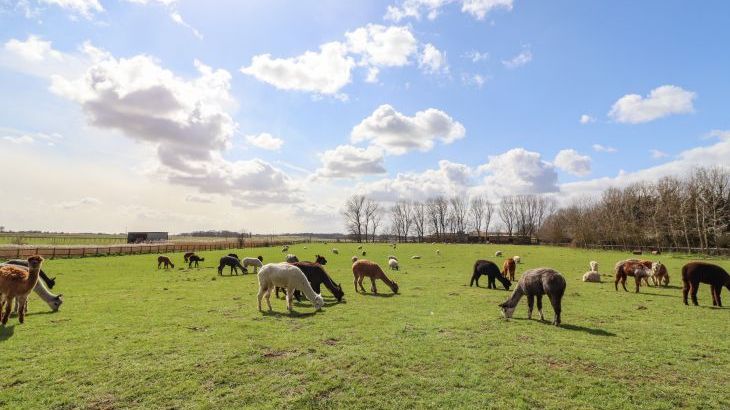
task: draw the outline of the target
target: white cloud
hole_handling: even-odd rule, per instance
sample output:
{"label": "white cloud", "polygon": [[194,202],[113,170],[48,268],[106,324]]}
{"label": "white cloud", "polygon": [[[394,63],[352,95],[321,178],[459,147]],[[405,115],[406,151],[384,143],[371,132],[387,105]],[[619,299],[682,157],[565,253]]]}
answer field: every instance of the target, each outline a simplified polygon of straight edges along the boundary
{"label": "white cloud", "polygon": [[488,78],[480,74],[462,73],[462,80],[463,84],[467,85],[474,86],[481,89],[484,85],[487,82]]}
{"label": "white cloud", "polygon": [[3,140],[9,141],[10,143],[17,144],[31,144],[35,142],[34,138],[28,135],[22,135],[20,136],[5,136],[4,135]]}
{"label": "white cloud", "polygon": [[529,63],[532,59],[532,52],[528,49],[524,50],[514,57],[508,60],[502,60],[502,64],[509,69],[514,69],[525,65]]}
{"label": "white cloud", "polygon": [[501,8],[511,12],[513,5],[513,0],[463,0],[462,11],[472,15],[479,20],[483,20],[486,16],[489,13],[493,10]]}
{"label": "white cloud", "polygon": [[730,141],[730,130],[711,130],[708,134],[709,137],[716,137],[722,139],[729,139]]}
{"label": "white cloud", "polygon": [[66,9],[74,13],[82,16],[88,19],[91,19],[95,13],[103,12],[104,9],[98,0],[39,0],[41,3],[53,5]]}
{"label": "white cloud", "polygon": [[429,20],[433,20],[439,16],[442,7],[452,3],[461,3],[461,11],[470,14],[481,21],[492,11],[500,8],[509,11],[513,8],[513,0],[402,0],[398,6],[392,5],[388,7],[384,18],[388,20],[399,21],[406,18],[411,18],[420,19],[424,12]]}
{"label": "white cloud", "polygon": [[595,118],[589,115],[585,114],[583,114],[582,116],[581,114],[580,120],[579,120],[581,124],[586,124],[590,123],[595,122]]}
{"label": "white cloud", "polygon": [[374,24],[368,24],[367,26],[358,28],[345,34],[349,51],[362,57],[359,64],[385,67],[402,66],[409,64],[410,57],[417,52],[417,41],[409,28],[405,26],[386,26]]}
{"label": "white cloud", "polygon": [[401,155],[415,149],[422,151],[428,151],[432,149],[437,139],[446,144],[449,144],[465,136],[465,129],[462,124],[456,121],[443,111],[432,108],[417,112],[413,117],[408,117],[395,110],[392,106],[386,104],[380,106],[368,117],[352,129],[351,138],[353,143],[368,141],[384,150],[389,155]]}
{"label": "white cloud", "polygon": [[498,195],[540,193],[554,192],[558,191],[557,182],[557,174],[553,165],[543,160],[539,153],[525,150],[524,148],[514,148],[502,154],[489,157],[488,163],[479,167],[479,172],[488,172],[492,173],[484,178],[484,185],[490,189]]}
{"label": "white cloud", "polygon": [[254,56],[249,66],[240,68],[242,73],[250,75],[279,89],[304,91],[330,95],[336,94],[351,81],[351,71],[355,64],[354,60],[347,55],[347,48],[344,44],[337,42],[332,42],[321,45],[319,52],[308,51],[297,57],[284,59],[280,58],[272,58],[270,54],[266,54]]}
{"label": "white cloud", "polygon": [[556,167],[573,175],[580,176],[585,176],[591,173],[591,158],[588,156],[579,154],[575,149],[565,149],[558,152],[553,162]]}
{"label": "white cloud", "polygon": [[275,137],[268,133],[261,133],[257,135],[249,135],[245,137],[246,141],[250,144],[256,147],[267,150],[276,151],[280,149],[284,143],[282,139]]}
{"label": "white cloud", "polygon": [[654,149],[649,150],[649,151],[653,159],[659,159],[664,158],[669,156],[669,154],[660,150]]}
{"label": "white cloud", "polygon": [[289,203],[298,199],[298,192],[287,175],[264,161],[258,159],[230,162],[221,155],[231,144],[230,140],[237,126],[227,111],[236,104],[230,93],[230,74],[224,70],[217,70],[195,61],[200,76],[190,80],[182,79],[170,71],[161,67],[155,59],[144,55],[118,59],[88,44],[84,47],[93,62],[84,75],[73,80],[54,75],[51,90],[57,94],[80,104],[87,116],[90,124],[99,128],[119,130],[124,136],[151,146],[156,150],[159,167],[156,173],[167,178],[170,182],[197,188],[200,192],[225,194],[231,197],[234,204],[242,206],[255,206],[274,202]]}
{"label": "white cloud", "polygon": [[445,160],[440,160],[438,169],[429,169],[420,173],[408,172],[399,174],[394,178],[385,178],[372,182],[358,184],[353,191],[364,194],[377,200],[390,201],[395,201],[399,199],[412,199],[423,200],[440,195],[448,196],[457,195],[464,195],[469,189],[472,183],[471,179],[473,172],[467,165],[452,162]]}
{"label": "white cloud", "polygon": [[43,41],[40,37],[33,35],[29,35],[25,41],[21,41],[16,39],[12,39],[6,42],[4,46],[7,51],[14,53],[27,60],[37,63],[47,60],[63,61],[63,54],[53,49],[50,41]]}
{"label": "white cloud", "polygon": [[469,59],[474,63],[477,63],[481,61],[485,61],[489,59],[489,54],[490,53],[473,50],[465,54],[464,56]]}
{"label": "white cloud", "polygon": [[382,174],[386,172],[383,163],[383,151],[376,147],[361,148],[350,145],[341,145],[332,150],[325,151],[320,157],[322,163],[322,167],[316,171],[315,176],[321,177],[342,178],[347,178],[365,175]]}
{"label": "white cloud", "polygon": [[419,59],[419,65],[426,73],[444,73],[448,72],[448,67],[444,53],[443,53],[430,43],[425,45],[423,50]]}
{"label": "white cloud", "polygon": [[64,201],[56,204],[55,207],[68,210],[76,209],[81,207],[88,206],[99,205],[103,202],[98,199],[93,197],[85,197],[78,200],[72,201]]}
{"label": "white cloud", "polygon": [[592,147],[594,151],[598,152],[613,153],[617,152],[618,151],[614,148],[609,146],[605,146],[600,144],[593,144]]}
{"label": "white cloud", "polygon": [[170,12],[170,17],[175,23],[184,27],[188,29],[199,39],[203,40],[203,35],[195,28],[186,22],[180,14],[180,13],[174,10]]}
{"label": "white cloud", "polygon": [[617,122],[635,124],[648,122],[671,115],[692,113],[694,110],[693,101],[696,97],[695,93],[673,85],[664,85],[653,89],[647,97],[643,97],[637,94],[629,94],[622,97],[614,103],[608,115]]}

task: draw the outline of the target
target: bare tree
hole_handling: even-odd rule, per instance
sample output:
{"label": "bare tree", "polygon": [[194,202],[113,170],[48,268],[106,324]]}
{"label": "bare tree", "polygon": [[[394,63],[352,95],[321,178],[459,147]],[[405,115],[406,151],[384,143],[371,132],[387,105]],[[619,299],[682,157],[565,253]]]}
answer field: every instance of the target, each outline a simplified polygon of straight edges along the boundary
{"label": "bare tree", "polygon": [[418,242],[422,242],[425,235],[425,232],[427,220],[427,207],[424,203],[419,201],[412,204],[412,209],[413,213],[412,220],[414,228],[418,241]]}
{"label": "bare tree", "polygon": [[485,208],[485,203],[487,202],[483,196],[474,196],[470,202],[469,213],[472,225],[476,231],[478,240],[476,241],[481,242],[481,229],[483,225],[484,220]]}
{"label": "bare tree", "polygon": [[457,233],[461,234],[466,233],[467,229],[468,214],[469,210],[466,200],[460,196],[454,196],[449,200],[450,206],[450,213],[452,217],[452,222],[453,226],[452,233]]}
{"label": "bare tree", "polygon": [[364,205],[364,224],[363,222],[364,230],[364,237],[366,243],[368,240],[368,234],[371,228],[380,209],[379,203],[370,199],[366,199]]}
{"label": "bare tree", "polygon": [[515,198],[511,196],[507,196],[502,198],[500,205],[499,214],[502,221],[509,236],[512,236],[515,227],[515,223],[517,218],[516,213],[516,209]]}
{"label": "bare tree", "polygon": [[363,224],[365,220],[365,197],[361,195],[353,195],[346,201],[343,213],[345,220],[346,229],[354,238],[358,242],[362,242]]}

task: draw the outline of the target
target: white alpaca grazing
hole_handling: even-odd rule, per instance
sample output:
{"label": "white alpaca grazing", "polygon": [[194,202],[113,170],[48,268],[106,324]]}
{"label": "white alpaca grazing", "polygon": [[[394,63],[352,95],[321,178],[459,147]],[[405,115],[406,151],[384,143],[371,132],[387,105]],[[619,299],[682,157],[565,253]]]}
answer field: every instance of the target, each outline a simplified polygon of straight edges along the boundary
{"label": "white alpaca grazing", "polygon": [[500,251],[496,251],[495,253],[495,257],[497,257],[502,256],[502,252]]}
{"label": "white alpaca grazing", "polygon": [[399,268],[398,261],[394,259],[389,259],[388,262],[389,266],[391,270],[399,270]]}
{"label": "white alpaca grazing", "polygon": [[337,255],[339,254],[339,250],[335,248],[334,248],[331,250],[333,254]]}
{"label": "white alpaca grazing", "polygon": [[598,272],[598,262],[594,261],[589,261],[590,271]]}
{"label": "white alpaca grazing", "polygon": [[519,263],[521,263],[521,259],[520,256],[513,256],[513,258],[512,258],[516,264]]}
{"label": "white alpaca grazing", "polygon": [[582,278],[583,282],[601,282],[601,276],[599,272],[591,270],[593,271],[586,272],[583,276]]}
{"label": "white alpaca grazing", "polygon": [[312,302],[316,310],[320,310],[324,304],[324,300],[320,294],[315,293],[303,272],[297,267],[288,263],[273,263],[262,266],[258,274],[259,286],[259,291],[257,296],[258,302],[258,310],[262,311],[261,300],[264,295],[270,312],[272,309],[270,302],[271,292],[278,287],[286,289],[287,310],[292,311],[292,300],[294,295],[294,291],[298,290],[304,294],[306,298]]}
{"label": "white alpaca grazing", "polygon": [[257,269],[257,268],[261,268],[263,265],[262,261],[258,258],[246,257],[241,261],[243,266],[247,269],[250,265],[254,267],[254,273],[256,273]]}

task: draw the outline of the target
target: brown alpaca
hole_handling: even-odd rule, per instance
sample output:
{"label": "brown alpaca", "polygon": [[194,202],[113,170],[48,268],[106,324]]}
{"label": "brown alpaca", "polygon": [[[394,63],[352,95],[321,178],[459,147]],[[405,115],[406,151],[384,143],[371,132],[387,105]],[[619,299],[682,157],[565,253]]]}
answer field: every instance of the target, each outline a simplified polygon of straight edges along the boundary
{"label": "brown alpaca", "polygon": [[617,263],[615,267],[615,289],[618,290],[618,283],[621,282],[622,286],[625,291],[628,291],[625,284],[628,276],[632,276],[635,278],[636,288],[635,292],[639,293],[640,284],[643,279],[646,283],[648,287],[649,284],[648,279],[651,275],[651,261],[641,261],[633,259],[628,260]]}
{"label": "brown alpaca", "polygon": [[189,262],[189,258],[196,253],[192,252],[188,252],[184,254],[184,262],[187,263]]}
{"label": "brown alpaca", "polygon": [[30,293],[37,284],[43,259],[41,256],[33,256],[28,259],[28,270],[12,265],[6,265],[0,266],[0,316],[3,327],[7,323],[11,310],[12,301],[17,298],[18,310],[18,317],[20,324],[24,323],[25,315],[27,311],[27,299]]}
{"label": "brown alpaca", "polygon": [[516,264],[513,258],[509,258],[504,261],[502,273],[503,276],[511,281],[515,281],[515,276]]}
{"label": "brown alpaca", "polygon": [[363,286],[363,281],[366,276],[370,278],[372,284],[371,289],[373,293],[377,294],[377,290],[375,282],[376,279],[380,279],[388,285],[393,292],[397,294],[399,288],[397,284],[389,279],[377,264],[368,260],[361,259],[353,263],[352,268],[354,276],[354,281],[355,291],[358,292],[358,284],[363,293],[367,293]]}
{"label": "brown alpaca", "polygon": [[172,262],[168,257],[164,256],[158,256],[158,268],[159,270],[164,263],[164,266],[166,270],[170,267],[174,268],[174,264]]}
{"label": "brown alpaca", "polygon": [[721,296],[722,287],[725,286],[730,290],[730,276],[722,267],[712,264],[701,262],[691,262],[682,267],[683,293],[683,300],[685,305],[688,305],[687,297],[690,293],[694,306],[698,306],[697,295],[700,283],[705,283],[710,284],[713,301],[713,306],[722,307]]}

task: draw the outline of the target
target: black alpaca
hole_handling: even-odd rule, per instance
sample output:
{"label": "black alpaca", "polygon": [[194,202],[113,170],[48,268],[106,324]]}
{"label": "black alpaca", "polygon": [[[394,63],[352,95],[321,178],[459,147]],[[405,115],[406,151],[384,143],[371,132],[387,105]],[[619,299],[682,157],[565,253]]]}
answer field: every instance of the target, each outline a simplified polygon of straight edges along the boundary
{"label": "black alpaca", "polygon": [[471,288],[476,282],[476,286],[479,287],[478,282],[480,276],[484,275],[488,277],[488,288],[492,289],[496,289],[495,279],[500,281],[506,290],[509,290],[511,283],[507,278],[503,277],[498,266],[493,262],[485,260],[477,260],[474,265],[474,269],[470,284]]}
{"label": "black alpaca", "polygon": [[[304,273],[313,289],[316,293],[321,294],[321,285],[324,284],[327,288],[336,298],[340,303],[344,294],[340,284],[335,283],[319,263],[305,262],[296,262],[292,265],[296,266]],[[294,295],[297,301],[301,301],[301,295],[299,290],[295,290]],[[279,298],[279,291],[286,292],[284,288],[276,287],[276,297]]]}
{"label": "black alpaca", "polygon": [[233,257],[240,260],[239,256],[237,254],[231,253],[226,256],[228,256]]}
{"label": "black alpaca", "polygon": [[723,285],[730,290],[730,275],[721,267],[713,264],[701,262],[691,262],[682,267],[683,293],[683,301],[686,306],[688,303],[688,294],[691,295],[692,303],[696,306],[698,305],[697,296],[700,283],[710,284],[713,306],[722,307],[721,294]]}
{"label": "black alpaca", "polygon": [[[55,285],[55,278],[49,278],[42,269],[40,272],[40,278],[43,279],[47,287],[51,290]],[[28,260],[21,260],[13,259],[15,260],[10,260],[4,263],[13,265],[20,266],[28,267]]]}
{"label": "black alpaca", "polygon": [[317,263],[321,265],[326,265],[327,263],[327,261],[324,256],[318,255],[316,255],[316,259],[315,263]]}
{"label": "black alpaca", "polygon": [[192,266],[194,263],[196,268],[199,267],[199,262],[201,262],[205,260],[205,258],[202,258],[197,255],[191,255],[189,258],[189,268],[192,268]]}
{"label": "black alpaca", "polygon": [[232,276],[235,270],[237,276],[239,267],[244,274],[248,273],[247,269],[243,266],[238,258],[233,256],[225,256],[221,258],[219,263],[218,270],[219,275],[222,275],[222,272],[225,266],[230,266],[230,273]]}

